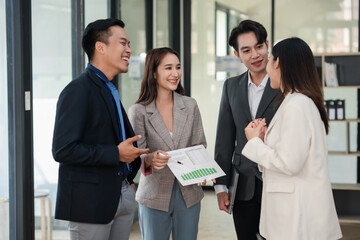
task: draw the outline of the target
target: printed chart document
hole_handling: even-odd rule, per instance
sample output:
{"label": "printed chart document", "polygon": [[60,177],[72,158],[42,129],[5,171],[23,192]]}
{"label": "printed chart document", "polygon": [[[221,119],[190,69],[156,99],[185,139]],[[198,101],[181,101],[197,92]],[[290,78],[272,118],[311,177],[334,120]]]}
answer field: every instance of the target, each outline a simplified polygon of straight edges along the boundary
{"label": "printed chart document", "polygon": [[206,178],[207,181],[226,175],[223,171],[215,161],[209,154],[206,150],[203,145],[199,145],[190,147],[167,152],[167,154],[171,157],[167,164],[176,177],[183,186],[199,183],[203,182]]}

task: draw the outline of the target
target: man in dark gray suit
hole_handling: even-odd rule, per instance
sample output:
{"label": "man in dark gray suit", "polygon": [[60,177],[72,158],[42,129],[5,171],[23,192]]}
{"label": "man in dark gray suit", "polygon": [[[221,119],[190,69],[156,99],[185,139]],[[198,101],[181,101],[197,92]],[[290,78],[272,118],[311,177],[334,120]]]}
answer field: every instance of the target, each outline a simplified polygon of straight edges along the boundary
{"label": "man in dark gray suit", "polygon": [[234,48],[234,53],[248,69],[248,71],[238,76],[226,80],[223,87],[222,97],[220,105],[215,148],[215,159],[227,175],[216,179],[215,191],[218,199],[219,209],[228,212],[228,207],[230,203],[229,196],[227,191],[231,181],[231,176],[232,168],[236,169],[239,175],[233,210],[233,219],[238,239],[245,240],[256,240],[256,236],[259,231],[259,224],[262,188],[262,181],[261,174],[258,169],[257,165],[249,160],[240,153],[247,141],[244,130],[249,123],[255,119],[262,118],[266,119],[267,124],[269,124],[274,114],[275,110],[274,104],[278,90],[271,89],[269,79],[265,69],[268,62],[268,43],[266,30],[260,23],[249,20],[245,20],[232,30],[229,40],[229,45]]}

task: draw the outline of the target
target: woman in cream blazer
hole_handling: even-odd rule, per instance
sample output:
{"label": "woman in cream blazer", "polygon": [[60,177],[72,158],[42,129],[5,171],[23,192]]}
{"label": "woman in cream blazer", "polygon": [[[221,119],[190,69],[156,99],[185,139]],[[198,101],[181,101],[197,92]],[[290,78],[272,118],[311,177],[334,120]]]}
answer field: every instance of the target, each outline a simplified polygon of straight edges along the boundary
{"label": "woman in cream blazer", "polygon": [[245,130],[246,135],[249,140],[241,153],[258,164],[263,177],[263,194],[260,223],[260,234],[268,240],[329,240],[338,239],[342,236],[334,203],[328,171],[327,158],[327,144],[326,135],[328,131],[328,122],[319,79],[318,79],[312,53],[308,45],[302,40],[298,38],[290,38],[282,41],[275,45],[267,66],[272,88],[280,88],[283,100],[267,129],[265,134],[266,127],[264,121],[257,120],[249,124]]}
{"label": "woman in cream blazer", "polygon": [[142,81],[140,94],[136,104],[129,108],[129,117],[135,133],[142,136],[138,143],[139,148],[150,148],[149,153],[143,156],[139,186],[136,195],[136,199],[139,203],[139,220],[143,240],[168,240],[172,231],[172,240],[189,240],[197,238],[199,216],[200,210],[200,201],[204,195],[199,185],[182,186],[176,179],[174,175],[166,164],[169,158],[165,152],[201,144],[206,146],[206,142],[199,110],[195,100],[182,95],[183,89],[180,83],[181,71],[178,53],[169,48],[160,48],[149,51],[146,58],[144,76]]}

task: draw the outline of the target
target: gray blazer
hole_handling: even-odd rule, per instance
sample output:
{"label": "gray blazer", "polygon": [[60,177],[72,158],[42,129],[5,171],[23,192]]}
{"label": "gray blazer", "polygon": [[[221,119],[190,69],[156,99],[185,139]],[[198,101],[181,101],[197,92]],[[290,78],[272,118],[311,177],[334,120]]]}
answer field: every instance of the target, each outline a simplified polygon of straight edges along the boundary
{"label": "gray blazer", "polygon": [[[196,101],[192,98],[180,95],[174,92],[173,125],[173,134],[172,138],[153,100],[149,105],[136,104],[130,107],[129,112],[129,118],[134,130],[135,134],[143,136],[137,143],[140,148],[150,148],[149,153],[159,150],[168,151],[192,146],[202,144],[206,147],[206,141],[204,133],[200,113]],[[175,176],[166,165],[162,170],[153,169],[153,173],[147,177],[141,174],[138,189],[136,193],[136,200],[143,205],[157,210],[168,211]],[[188,208],[199,202],[204,196],[202,188],[196,185],[183,186],[179,183],[182,194]]]}
{"label": "gray blazer", "polygon": [[[230,182],[231,167],[235,167],[240,174],[237,187],[236,196],[236,200],[250,200],[254,196],[255,188],[255,176],[262,177],[258,169],[257,164],[251,161],[240,153],[247,142],[244,130],[247,125],[252,121],[248,98],[248,71],[241,75],[226,80],[223,87],[222,97],[220,105],[218,122],[215,149],[215,160],[227,175],[216,179],[216,184],[221,184],[229,186]],[[256,114],[256,118],[265,118],[268,126],[275,112],[274,104],[276,96],[280,91],[270,88],[270,79],[267,83]]]}

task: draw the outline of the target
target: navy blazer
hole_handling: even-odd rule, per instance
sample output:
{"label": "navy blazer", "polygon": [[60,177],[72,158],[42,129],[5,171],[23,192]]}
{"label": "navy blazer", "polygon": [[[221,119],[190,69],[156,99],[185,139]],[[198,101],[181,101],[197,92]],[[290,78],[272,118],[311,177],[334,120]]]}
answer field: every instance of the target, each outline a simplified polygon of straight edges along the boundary
{"label": "navy blazer", "polygon": [[[248,71],[238,76],[226,80],[223,87],[222,98],[220,104],[215,147],[215,159],[226,175],[216,179],[216,184],[221,184],[229,186],[230,182],[231,170],[233,166],[239,171],[239,178],[237,186],[236,197],[237,200],[249,200],[253,198],[255,190],[255,176],[261,177],[257,164],[251,161],[241,154],[241,152],[247,142],[244,129],[252,121],[248,98]],[[268,126],[276,110],[274,106],[276,97],[280,90],[271,89],[269,79],[264,90],[255,118],[265,118]]]}
{"label": "navy blazer", "polygon": [[[86,71],[67,85],[60,95],[57,105],[52,151],[55,161],[60,162],[55,218],[59,219],[79,222],[103,224],[109,223],[115,215],[120,198],[125,164],[119,161],[119,154],[117,146],[120,142],[119,126],[113,100],[102,80],[91,69],[86,69]],[[131,184],[140,166],[141,161],[138,157],[130,165],[131,171],[127,178]],[[135,136],[123,106],[121,106],[124,119],[125,130],[127,138]]]}

